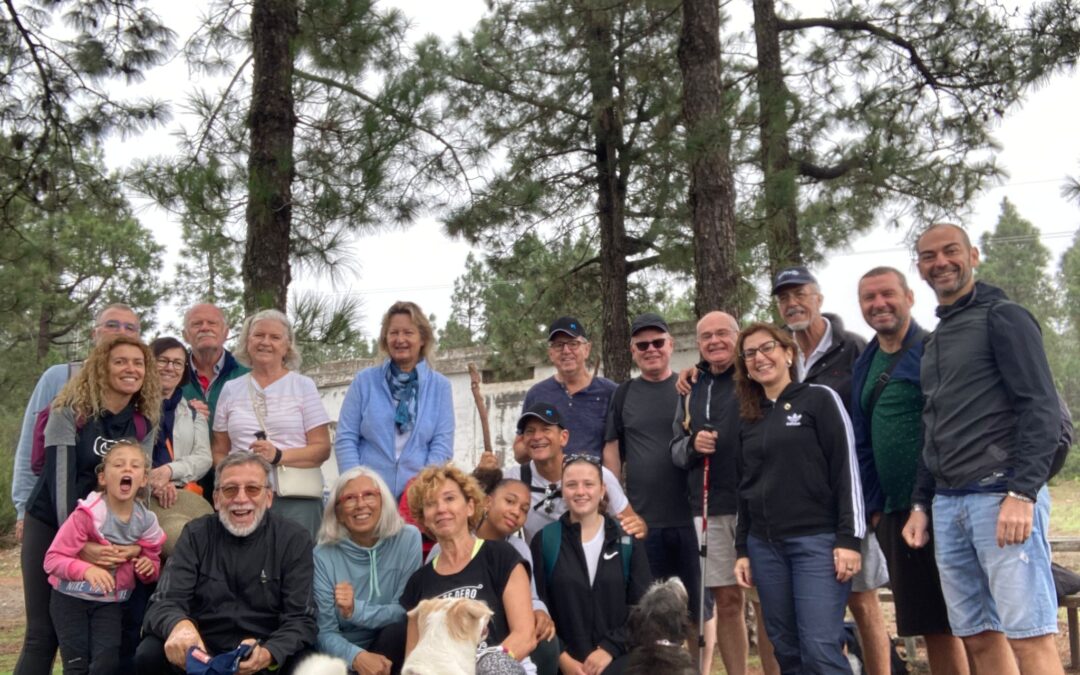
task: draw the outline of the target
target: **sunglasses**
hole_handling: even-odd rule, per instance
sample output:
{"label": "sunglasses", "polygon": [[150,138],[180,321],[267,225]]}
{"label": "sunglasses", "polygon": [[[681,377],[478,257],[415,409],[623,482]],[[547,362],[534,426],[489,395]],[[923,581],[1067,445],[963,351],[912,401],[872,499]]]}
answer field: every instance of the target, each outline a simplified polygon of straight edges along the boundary
{"label": "sunglasses", "polygon": [[554,501],[561,497],[560,486],[555,483],[549,483],[545,490],[544,495],[541,499],[532,509],[536,511],[543,509],[546,514],[552,514],[554,507]]}
{"label": "sunglasses", "polygon": [[260,485],[250,484],[241,486],[233,484],[231,485],[219,486],[217,489],[225,498],[230,500],[237,497],[242,488],[247,496],[253,499],[258,497],[269,485]]}
{"label": "sunglasses", "polygon": [[651,340],[645,340],[633,342],[633,346],[640,352],[646,352],[650,346],[658,350],[662,349],[667,343],[667,337],[662,338],[658,338]]}
{"label": "sunglasses", "polygon": [[564,456],[562,464],[563,468],[574,462],[582,461],[587,462],[595,466],[601,466],[602,464],[601,458],[593,454],[581,453],[572,453]]}

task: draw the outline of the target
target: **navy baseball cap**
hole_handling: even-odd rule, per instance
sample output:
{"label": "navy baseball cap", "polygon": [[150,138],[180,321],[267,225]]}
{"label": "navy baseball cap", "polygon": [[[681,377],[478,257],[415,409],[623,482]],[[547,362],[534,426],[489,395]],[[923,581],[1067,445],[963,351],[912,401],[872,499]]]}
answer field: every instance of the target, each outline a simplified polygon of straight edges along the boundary
{"label": "navy baseball cap", "polygon": [[792,266],[784,269],[777,273],[772,288],[772,295],[777,295],[782,287],[793,285],[818,284],[817,279],[809,271],[805,266]]}
{"label": "navy baseball cap", "polygon": [[580,321],[573,317],[560,317],[553,322],[549,329],[549,340],[553,339],[557,333],[565,333],[571,337],[588,339],[586,331]]}
{"label": "navy baseball cap", "polygon": [[660,315],[653,313],[644,313],[635,317],[631,325],[631,337],[642,330],[649,328],[653,328],[669,334],[670,332],[668,325],[664,319]]}
{"label": "navy baseball cap", "polygon": [[234,650],[212,657],[198,647],[193,647],[188,650],[186,661],[186,674],[191,675],[233,675],[237,672],[239,663],[252,651],[252,645],[248,643],[242,643]]}
{"label": "navy baseball cap", "polygon": [[549,425],[557,425],[561,428],[563,428],[559,414],[555,406],[547,403],[537,402],[524,411],[517,421],[517,430],[519,434],[523,432],[526,424],[529,418],[536,418]]}

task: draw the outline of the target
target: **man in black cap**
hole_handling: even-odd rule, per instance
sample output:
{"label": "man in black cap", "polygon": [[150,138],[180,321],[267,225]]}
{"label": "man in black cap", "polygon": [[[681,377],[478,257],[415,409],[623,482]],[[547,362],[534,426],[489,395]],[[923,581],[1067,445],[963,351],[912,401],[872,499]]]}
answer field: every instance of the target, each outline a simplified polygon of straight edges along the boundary
{"label": "man in black cap", "polygon": [[[560,317],[551,324],[548,337],[548,355],[556,371],[554,375],[533,385],[526,394],[522,411],[529,410],[537,401],[551,402],[559,413],[566,429],[570,431],[571,445],[567,447],[568,452],[591,454],[600,457],[603,449],[605,420],[612,394],[616,387],[615,383],[603,377],[593,377],[588,368],[591,346],[584,326],[575,317]],[[529,460],[528,451],[520,434],[515,438],[514,451],[516,461],[523,463]]]}
{"label": "man in black cap", "polygon": [[[604,465],[618,476],[622,470],[630,502],[650,527],[645,542],[653,578],[660,579],[678,575],[686,588],[690,599],[689,616],[692,622],[698,622],[701,575],[697,541],[687,490],[687,471],[672,462],[670,450],[672,423],[680,400],[674,384],[678,377],[669,366],[674,344],[666,321],[657,314],[647,313],[636,316],[631,325],[631,355],[641,375],[620,385],[612,397],[612,406],[608,415],[604,453]],[[705,631],[708,637],[714,639],[715,627],[710,620]],[[706,620],[711,619],[711,602],[707,602]],[[696,639],[696,625],[687,638]],[[711,656],[711,639],[706,645],[706,653]]]}

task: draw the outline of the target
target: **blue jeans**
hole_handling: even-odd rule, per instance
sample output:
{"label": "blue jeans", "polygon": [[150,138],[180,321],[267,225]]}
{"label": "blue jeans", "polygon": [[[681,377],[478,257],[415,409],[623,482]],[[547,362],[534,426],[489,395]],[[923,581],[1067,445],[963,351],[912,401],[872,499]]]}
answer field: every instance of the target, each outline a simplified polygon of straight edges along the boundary
{"label": "blue jeans", "polygon": [[999,547],[996,540],[996,528],[1003,494],[981,493],[954,496],[938,495],[934,497],[932,510],[936,559],[953,634],[963,637],[989,631],[1003,632],[1011,640],[1057,633],[1057,604],[1050,564],[1050,550],[1046,535],[1049,521],[1050,495],[1044,485],[1037,495],[1031,535],[1023,544]]}
{"label": "blue jeans", "polygon": [[753,580],[760,597],[766,631],[773,644],[776,658],[782,673],[795,675],[808,674],[851,674],[851,668],[843,652],[845,607],[851,587],[851,582],[837,583],[833,557],[835,534],[820,534],[769,542],[750,535],[747,542]]}

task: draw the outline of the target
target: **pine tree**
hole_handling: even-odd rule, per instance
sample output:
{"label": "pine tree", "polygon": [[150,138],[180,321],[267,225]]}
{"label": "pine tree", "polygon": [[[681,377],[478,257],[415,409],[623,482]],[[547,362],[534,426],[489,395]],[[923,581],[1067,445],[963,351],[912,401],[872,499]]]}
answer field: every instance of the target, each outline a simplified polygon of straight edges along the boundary
{"label": "pine tree", "polygon": [[983,234],[979,247],[982,258],[977,274],[980,279],[1002,288],[1010,299],[1022,305],[1032,312],[1046,331],[1058,314],[1054,293],[1047,271],[1050,258],[1049,250],[1041,243],[1039,230],[1029,221],[1021,217],[1012,203],[1006,198],[1001,201],[1000,215],[993,231]]}

